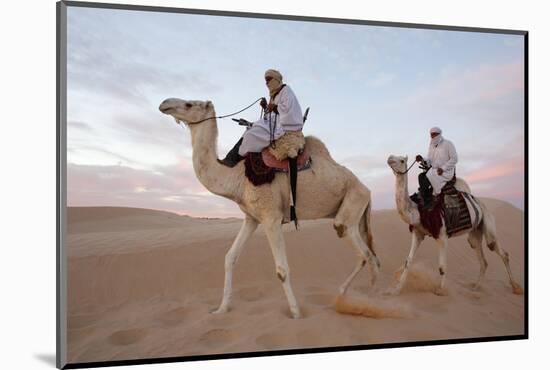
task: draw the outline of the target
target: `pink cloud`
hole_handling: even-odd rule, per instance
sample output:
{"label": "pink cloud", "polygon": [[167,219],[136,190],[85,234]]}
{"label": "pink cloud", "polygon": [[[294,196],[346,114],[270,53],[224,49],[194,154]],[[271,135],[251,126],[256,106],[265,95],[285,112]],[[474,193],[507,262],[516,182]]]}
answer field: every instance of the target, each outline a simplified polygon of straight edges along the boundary
{"label": "pink cloud", "polygon": [[234,203],[221,197],[210,194],[197,179],[188,160],[183,160],[174,166],[158,167],[153,170],[140,170],[122,166],[95,166],[68,164],[67,179],[67,194],[68,206],[111,206],[144,208],[171,211],[176,213],[204,217],[242,217],[242,213]]}
{"label": "pink cloud", "polygon": [[522,178],[524,171],[524,166],[523,159],[515,159],[507,162],[491,164],[481,169],[475,170],[470,172],[465,175],[465,177],[469,183],[473,183],[484,182],[503,177],[507,176],[516,175]]}
{"label": "pink cloud", "polygon": [[485,164],[483,168],[472,171],[463,175],[464,179],[470,184],[473,194],[482,197],[487,197],[505,200],[512,203],[520,209],[524,209],[524,175],[525,177],[523,158],[516,158],[511,160],[489,163]]}
{"label": "pink cloud", "polygon": [[482,65],[472,69],[445,71],[440,79],[433,84],[424,86],[418,89],[406,98],[406,104],[412,109],[421,109],[437,106],[445,110],[452,108],[457,109],[464,109],[468,106],[481,105],[497,102],[502,98],[514,93],[523,92],[524,80],[524,65],[522,61],[499,65]]}

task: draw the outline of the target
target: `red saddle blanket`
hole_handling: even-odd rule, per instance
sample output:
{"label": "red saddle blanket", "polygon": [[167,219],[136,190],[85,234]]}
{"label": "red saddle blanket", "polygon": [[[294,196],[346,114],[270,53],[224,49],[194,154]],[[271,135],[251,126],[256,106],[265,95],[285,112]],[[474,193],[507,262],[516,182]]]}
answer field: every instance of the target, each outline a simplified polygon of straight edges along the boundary
{"label": "red saddle blanket", "polygon": [[[272,182],[276,172],[284,172],[288,171],[288,159],[281,161],[277,160],[270,152],[268,147],[260,153],[247,153],[245,157],[245,176],[256,186]],[[304,170],[310,167],[310,156],[306,149],[297,157],[297,165],[298,171]]]}
{"label": "red saddle blanket", "polygon": [[444,221],[445,223],[447,236],[450,237],[459,232],[471,228],[472,224],[471,218],[463,194],[454,187],[454,180],[453,183],[449,183],[444,186],[441,192],[433,201],[433,205],[427,209],[419,205],[421,224],[436,240],[439,236]]}

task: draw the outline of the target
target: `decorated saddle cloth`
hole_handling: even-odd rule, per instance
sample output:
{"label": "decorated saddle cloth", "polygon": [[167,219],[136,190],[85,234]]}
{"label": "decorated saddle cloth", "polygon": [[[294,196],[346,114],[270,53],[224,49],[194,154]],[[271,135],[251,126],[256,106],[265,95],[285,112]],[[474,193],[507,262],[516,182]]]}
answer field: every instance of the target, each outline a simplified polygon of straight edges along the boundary
{"label": "decorated saddle cloth", "polygon": [[433,206],[426,209],[419,206],[420,216],[422,225],[434,238],[438,238],[444,221],[445,223],[446,233],[449,238],[461,232],[478,226],[481,221],[481,207],[475,198],[469,193],[458,191],[454,185],[455,181],[451,181],[444,186],[441,192],[434,200]]}
{"label": "decorated saddle cloth", "polygon": [[245,157],[245,176],[256,186],[272,182],[276,172],[287,172],[289,168],[289,158],[297,158],[297,167],[298,171],[306,170],[311,167],[311,159],[305,145],[305,139],[301,131],[287,132],[273,143],[274,145],[266,148],[260,153],[248,153]]}

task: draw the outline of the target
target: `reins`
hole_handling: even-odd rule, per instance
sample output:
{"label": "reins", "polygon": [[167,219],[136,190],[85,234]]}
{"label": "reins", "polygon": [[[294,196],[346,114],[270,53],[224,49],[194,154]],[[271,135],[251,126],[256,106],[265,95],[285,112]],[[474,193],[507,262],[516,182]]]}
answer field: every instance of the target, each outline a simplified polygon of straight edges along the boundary
{"label": "reins", "polygon": [[215,116],[206,118],[198,121],[192,122],[188,122],[188,124],[197,124],[203,122],[207,120],[214,119],[221,119],[233,116],[242,112],[248,109],[261,100],[263,98],[259,98],[246,107],[234,113],[220,116]]}
{"label": "reins", "polygon": [[413,166],[416,162],[417,161],[413,161],[411,165],[408,167],[406,171],[402,172],[394,170],[394,172],[398,174],[403,175],[407,174],[409,171]]}

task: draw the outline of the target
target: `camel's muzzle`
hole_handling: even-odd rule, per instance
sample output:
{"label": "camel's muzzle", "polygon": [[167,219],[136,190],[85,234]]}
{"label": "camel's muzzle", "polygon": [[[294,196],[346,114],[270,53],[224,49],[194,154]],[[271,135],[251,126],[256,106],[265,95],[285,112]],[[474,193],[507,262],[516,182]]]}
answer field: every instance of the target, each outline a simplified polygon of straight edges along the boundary
{"label": "camel's muzzle", "polygon": [[170,114],[172,110],[176,110],[176,109],[180,103],[180,99],[171,98],[169,98],[165,100],[160,104],[159,109],[162,113],[166,114]]}
{"label": "camel's muzzle", "polygon": [[159,109],[162,113],[167,114],[169,114],[170,111],[174,109],[174,107],[166,103],[168,102],[163,102],[159,107]]}

